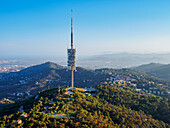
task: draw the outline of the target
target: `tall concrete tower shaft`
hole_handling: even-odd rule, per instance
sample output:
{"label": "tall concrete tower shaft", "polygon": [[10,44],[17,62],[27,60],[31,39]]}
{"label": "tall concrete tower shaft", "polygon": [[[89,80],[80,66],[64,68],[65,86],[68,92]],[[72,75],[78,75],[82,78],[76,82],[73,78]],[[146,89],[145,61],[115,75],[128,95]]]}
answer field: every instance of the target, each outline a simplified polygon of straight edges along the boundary
{"label": "tall concrete tower shaft", "polygon": [[76,65],[76,49],[73,48],[73,22],[72,9],[71,12],[71,49],[67,49],[68,59],[68,69],[72,70],[71,71],[71,87],[74,88],[74,73]]}

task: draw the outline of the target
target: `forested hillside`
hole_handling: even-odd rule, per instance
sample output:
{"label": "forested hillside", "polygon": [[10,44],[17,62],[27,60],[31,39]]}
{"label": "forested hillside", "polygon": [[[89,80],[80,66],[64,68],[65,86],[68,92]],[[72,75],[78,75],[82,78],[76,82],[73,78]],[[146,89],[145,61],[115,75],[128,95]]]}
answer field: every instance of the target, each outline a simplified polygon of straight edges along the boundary
{"label": "forested hillside", "polygon": [[[169,103],[168,99],[159,97],[152,96],[147,95],[138,93],[132,88],[126,88],[122,89],[117,85],[112,86],[108,85],[99,85],[94,88],[98,89],[97,93],[92,93],[91,96],[75,90],[69,90],[74,92],[71,94],[65,94],[66,91],[63,87],[60,91],[60,94],[58,94],[58,88],[57,88],[39,93],[38,96],[32,98],[12,105],[9,107],[4,109],[6,114],[0,118],[0,127],[9,126],[31,127],[55,127],[59,128],[68,127],[75,127],[79,128],[86,127],[84,128],[93,127],[99,128],[106,127],[111,128],[118,127],[140,127],[144,128],[149,127],[169,127],[168,123],[170,123],[168,118],[169,116]],[[17,112],[18,109],[22,104],[24,112]],[[10,108],[13,108],[13,112],[11,114]],[[155,116],[153,112],[156,112]]]}

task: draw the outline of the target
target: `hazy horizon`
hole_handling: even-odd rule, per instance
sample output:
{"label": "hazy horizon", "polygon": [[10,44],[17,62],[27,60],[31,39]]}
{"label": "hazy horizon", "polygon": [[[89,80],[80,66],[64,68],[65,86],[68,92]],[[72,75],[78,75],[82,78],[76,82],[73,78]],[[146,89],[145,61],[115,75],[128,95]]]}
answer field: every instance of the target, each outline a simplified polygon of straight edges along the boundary
{"label": "hazy horizon", "polygon": [[[89,69],[110,68],[117,68],[117,69],[134,67],[145,64],[154,63],[166,64],[170,64],[170,53],[129,53],[121,52],[123,53],[104,54],[94,55],[83,57],[78,56],[76,59],[76,65],[82,67]],[[0,65],[29,65],[29,66],[41,64],[47,62],[52,62],[56,63],[60,65],[66,66],[67,64],[67,56],[59,57],[54,56],[54,57],[47,56],[47,57],[30,56],[24,57],[25,56],[21,57],[0,57]]]}
{"label": "hazy horizon", "polygon": [[[9,55],[2,56],[1,54],[0,59],[12,59],[10,60],[15,59],[22,59],[20,60],[25,59],[67,59],[67,54],[65,53],[66,54],[61,56],[53,55],[47,55],[45,56],[41,55],[37,56],[27,55],[17,55],[13,56]],[[120,55],[118,54],[122,55],[125,54],[123,55],[130,54],[128,55],[133,54],[147,55],[145,56],[153,54],[154,55],[160,54],[158,55],[164,55],[168,54],[169,56],[170,52],[117,52],[113,53],[109,52],[102,52],[104,53],[94,54],[93,54],[85,56],[78,55],[79,60],[80,59],[84,58],[88,58],[100,56],[107,55]]]}

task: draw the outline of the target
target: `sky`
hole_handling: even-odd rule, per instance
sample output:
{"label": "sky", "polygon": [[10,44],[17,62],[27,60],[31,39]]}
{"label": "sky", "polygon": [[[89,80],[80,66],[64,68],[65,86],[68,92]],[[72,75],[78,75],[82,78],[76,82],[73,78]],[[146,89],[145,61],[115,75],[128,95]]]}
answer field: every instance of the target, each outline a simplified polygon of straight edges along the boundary
{"label": "sky", "polygon": [[0,0],[0,57],[15,57],[20,56],[27,57],[25,56],[34,57],[66,57],[67,50],[70,46],[70,37],[71,9],[73,9],[73,18],[74,40],[74,45],[77,50],[77,55],[80,57],[102,54],[126,52],[139,53],[170,53],[170,0]]}

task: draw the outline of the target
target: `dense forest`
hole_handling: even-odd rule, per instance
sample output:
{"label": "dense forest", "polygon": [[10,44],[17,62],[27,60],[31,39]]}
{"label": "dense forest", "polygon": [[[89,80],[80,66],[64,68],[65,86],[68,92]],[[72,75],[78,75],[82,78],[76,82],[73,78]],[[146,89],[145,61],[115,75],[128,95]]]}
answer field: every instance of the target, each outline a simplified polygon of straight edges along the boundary
{"label": "dense forest", "polygon": [[[62,128],[66,127],[79,128],[85,127],[86,128],[94,127],[99,128],[106,127],[110,128],[115,127],[140,127],[144,128],[149,127],[169,127],[169,103],[168,99],[152,95],[147,95],[138,93],[132,88],[126,88],[122,89],[117,85],[112,86],[108,85],[98,85],[94,87],[98,90],[98,91],[89,95],[79,91],[75,90],[69,90],[74,92],[68,95],[64,93],[66,92],[65,88],[61,88],[59,95],[58,88],[56,88],[46,91],[40,93],[36,96],[29,99],[18,102],[9,106],[3,110],[1,110],[0,125],[2,127],[39,127],[55,127]],[[24,111],[18,111],[19,107],[23,106]]]}
{"label": "dense forest", "polygon": [[117,106],[122,105],[133,110],[140,111],[142,111],[153,116],[155,118],[163,121],[167,123],[170,123],[170,108],[168,99],[153,95],[149,95],[146,93],[136,93],[132,91],[134,90],[127,90],[127,87],[122,87],[125,89],[119,88],[118,88],[119,86],[114,85],[113,87],[104,85],[99,85],[95,87],[98,89],[99,89],[99,93],[96,95],[101,99],[103,99],[110,103],[115,105]]}

